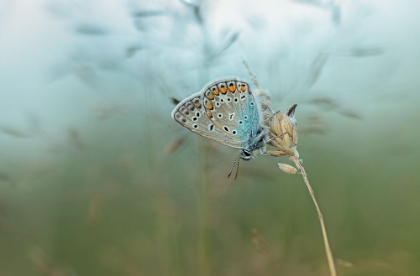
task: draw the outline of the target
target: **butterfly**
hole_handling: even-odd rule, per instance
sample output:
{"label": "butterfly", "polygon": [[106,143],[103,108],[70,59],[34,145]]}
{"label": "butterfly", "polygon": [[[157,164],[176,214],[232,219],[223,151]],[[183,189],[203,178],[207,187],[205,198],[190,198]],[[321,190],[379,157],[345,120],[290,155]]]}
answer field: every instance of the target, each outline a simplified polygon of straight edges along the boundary
{"label": "butterfly", "polygon": [[177,104],[171,115],[174,120],[189,130],[209,139],[227,146],[241,150],[238,157],[247,161],[251,160],[255,157],[254,152],[259,149],[264,153],[267,139],[267,130],[263,123],[263,118],[261,108],[257,99],[251,91],[249,84],[245,81],[235,77],[220,78],[206,85],[202,90],[186,98]]}

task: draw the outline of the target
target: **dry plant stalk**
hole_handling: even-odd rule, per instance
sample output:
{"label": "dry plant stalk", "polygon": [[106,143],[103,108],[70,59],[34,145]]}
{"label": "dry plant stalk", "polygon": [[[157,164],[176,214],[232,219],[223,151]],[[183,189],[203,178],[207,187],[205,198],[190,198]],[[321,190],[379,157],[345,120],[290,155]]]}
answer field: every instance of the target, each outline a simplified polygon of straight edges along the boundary
{"label": "dry plant stalk", "polygon": [[[321,227],[325,250],[328,262],[330,273],[331,276],[336,276],[336,271],[333,256],[329,244],[325,225],[322,214],[309,181],[305,170],[300,159],[297,149],[298,138],[297,123],[294,114],[297,106],[295,103],[286,111],[284,115],[279,111],[273,113],[268,109],[265,110],[265,121],[268,128],[268,133],[269,139],[268,144],[278,149],[275,151],[267,151],[268,155],[277,157],[282,156],[288,156],[294,163],[298,171],[302,176],[305,183],[308,189],[315,206],[317,212]],[[279,164],[280,169],[281,169],[287,173],[296,174],[295,170],[292,169],[290,165],[283,164]]]}
{"label": "dry plant stalk", "polygon": [[305,170],[299,157],[299,154],[297,150],[298,136],[297,122],[294,116],[297,104],[292,105],[291,107],[287,109],[284,115],[279,111],[273,113],[270,107],[270,96],[260,86],[256,77],[252,72],[245,59],[243,62],[257,88],[256,93],[260,100],[262,109],[264,116],[264,121],[268,129],[268,144],[278,149],[274,151],[266,151],[267,154],[274,157],[287,156],[294,162],[297,169],[287,164],[278,163],[279,168],[285,172],[291,174],[295,174],[298,172],[302,175],[304,182],[307,187],[316,209],[320,223],[324,244],[327,259],[331,276],[336,276],[336,270],[332,253],[330,247],[325,225],[322,214],[309,181]]}

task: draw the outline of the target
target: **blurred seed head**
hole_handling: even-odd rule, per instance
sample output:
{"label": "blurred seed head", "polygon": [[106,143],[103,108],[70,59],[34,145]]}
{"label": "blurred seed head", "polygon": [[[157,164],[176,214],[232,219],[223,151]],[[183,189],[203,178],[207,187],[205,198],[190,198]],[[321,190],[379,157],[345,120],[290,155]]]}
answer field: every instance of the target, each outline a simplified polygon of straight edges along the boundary
{"label": "blurred seed head", "polygon": [[309,87],[311,87],[318,81],[325,66],[329,57],[329,53],[320,52],[314,60],[310,66],[308,75],[306,77],[306,82]]}
{"label": "blurred seed head", "polygon": [[102,193],[96,193],[92,198],[89,203],[89,208],[88,210],[87,223],[90,227],[91,226],[95,225],[99,221],[102,214],[103,207],[106,200],[106,196]]}
{"label": "blurred seed head", "polygon": [[57,265],[49,260],[46,256],[44,252],[41,248],[37,247],[29,251],[29,257],[32,262],[39,272],[40,271],[43,275],[54,276],[62,276],[75,275],[75,272],[71,269],[67,269]]}
{"label": "blurred seed head", "polygon": [[97,119],[100,120],[104,120],[114,116],[118,114],[122,114],[124,112],[121,112],[121,108],[116,105],[101,105],[96,107],[95,106],[94,111]]}
{"label": "blurred seed head", "polygon": [[139,51],[143,50],[144,48],[143,46],[139,45],[134,45],[130,46],[126,49],[125,54],[127,58],[131,58],[132,57]]}
{"label": "blurred seed head", "polygon": [[314,113],[314,114],[307,116],[303,121],[301,125],[300,123],[299,132],[307,134],[311,133],[316,133],[321,134],[327,132],[327,122],[328,124],[326,117],[324,117],[322,113]]}
{"label": "blurred seed head", "polygon": [[340,259],[336,259],[336,261],[337,265],[349,268],[353,267],[354,265],[350,262]]}
{"label": "blurred seed head", "polygon": [[339,112],[338,113],[342,115],[351,119],[361,120],[363,119],[361,115],[356,111],[354,110],[345,109],[341,109],[337,111]]}
{"label": "blurred seed head", "polygon": [[340,107],[339,105],[334,99],[326,97],[315,97],[310,100],[309,103],[319,106],[323,109],[331,110],[336,109]]}
{"label": "blurred seed head", "polygon": [[164,151],[166,154],[170,154],[174,152],[183,144],[184,144],[185,140],[186,140],[186,136],[182,136],[184,137],[181,137],[172,142],[165,147]]}
{"label": "blurred seed head", "polygon": [[0,184],[4,184],[5,183],[9,184],[13,186],[15,183],[9,176],[9,175],[1,171],[0,172]]}
{"label": "blurred seed head", "polygon": [[79,150],[82,151],[85,149],[85,145],[81,138],[80,134],[78,130],[73,128],[68,128],[67,133],[68,142],[74,147]]}
{"label": "blurred seed head", "polygon": [[261,105],[262,111],[264,115],[264,120],[268,119],[272,114],[270,106],[271,106],[271,100],[270,95],[267,91],[262,89],[257,78],[252,71],[246,59],[243,59],[243,63],[256,87],[254,91],[255,94],[258,98]]}
{"label": "blurred seed head", "polygon": [[265,248],[263,244],[262,239],[256,228],[252,229],[252,241],[256,247],[259,252],[267,258],[272,260],[272,256],[270,252]]}
{"label": "blurred seed head", "polygon": [[255,245],[260,246],[261,244],[261,237],[257,230],[258,229],[253,228],[255,229],[252,229],[252,240]]}
{"label": "blurred seed head", "polygon": [[355,47],[351,49],[350,49],[347,55],[358,58],[362,58],[380,55],[384,54],[384,49],[380,47]]}
{"label": "blurred seed head", "polygon": [[203,20],[201,8],[202,1],[194,1],[180,0],[180,2],[192,8],[194,13],[195,20],[201,25],[203,24]]}
{"label": "blurred seed head", "polygon": [[2,133],[7,135],[10,136],[17,138],[28,138],[32,136],[28,133],[17,128],[13,126],[1,126],[0,129]]}
{"label": "blurred seed head", "polygon": [[108,31],[102,26],[94,24],[86,23],[81,23],[75,27],[75,32],[82,35],[95,36],[107,35],[108,33]]}

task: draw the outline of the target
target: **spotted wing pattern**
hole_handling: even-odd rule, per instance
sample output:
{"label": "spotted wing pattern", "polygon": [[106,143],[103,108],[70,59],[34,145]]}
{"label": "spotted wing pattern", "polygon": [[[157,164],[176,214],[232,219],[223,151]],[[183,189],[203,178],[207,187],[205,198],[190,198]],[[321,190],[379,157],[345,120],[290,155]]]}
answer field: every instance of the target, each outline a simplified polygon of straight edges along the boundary
{"label": "spotted wing pattern", "polygon": [[256,134],[260,126],[261,120],[258,104],[253,95],[247,82],[234,78],[226,78],[207,84],[202,91],[194,94],[180,102],[172,112],[173,119],[191,131],[212,140],[237,149],[246,149],[250,147],[251,140]]}

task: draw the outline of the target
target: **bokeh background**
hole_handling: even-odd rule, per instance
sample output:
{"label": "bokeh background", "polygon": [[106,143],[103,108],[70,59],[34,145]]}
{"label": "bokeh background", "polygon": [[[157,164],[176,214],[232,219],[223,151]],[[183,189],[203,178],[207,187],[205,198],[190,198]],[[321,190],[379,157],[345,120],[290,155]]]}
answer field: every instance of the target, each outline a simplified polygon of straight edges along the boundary
{"label": "bokeh background", "polygon": [[2,0],[0,4],[0,275],[128,275],[329,275],[318,219],[312,202],[300,176],[286,174],[278,169],[277,162],[287,163],[289,159],[260,156],[251,162],[242,162],[236,181],[225,179],[239,151],[207,141],[183,128],[170,118],[174,99],[181,99],[198,91],[213,78],[233,75],[250,80],[242,61],[246,59],[264,89],[271,93],[273,110],[283,110],[298,102],[299,151],[323,212],[339,275],[420,275],[419,89],[420,85],[420,3],[415,0],[382,0],[356,1],[344,0],[220,1],[166,0],[154,1],[54,0],[14,1]]}

